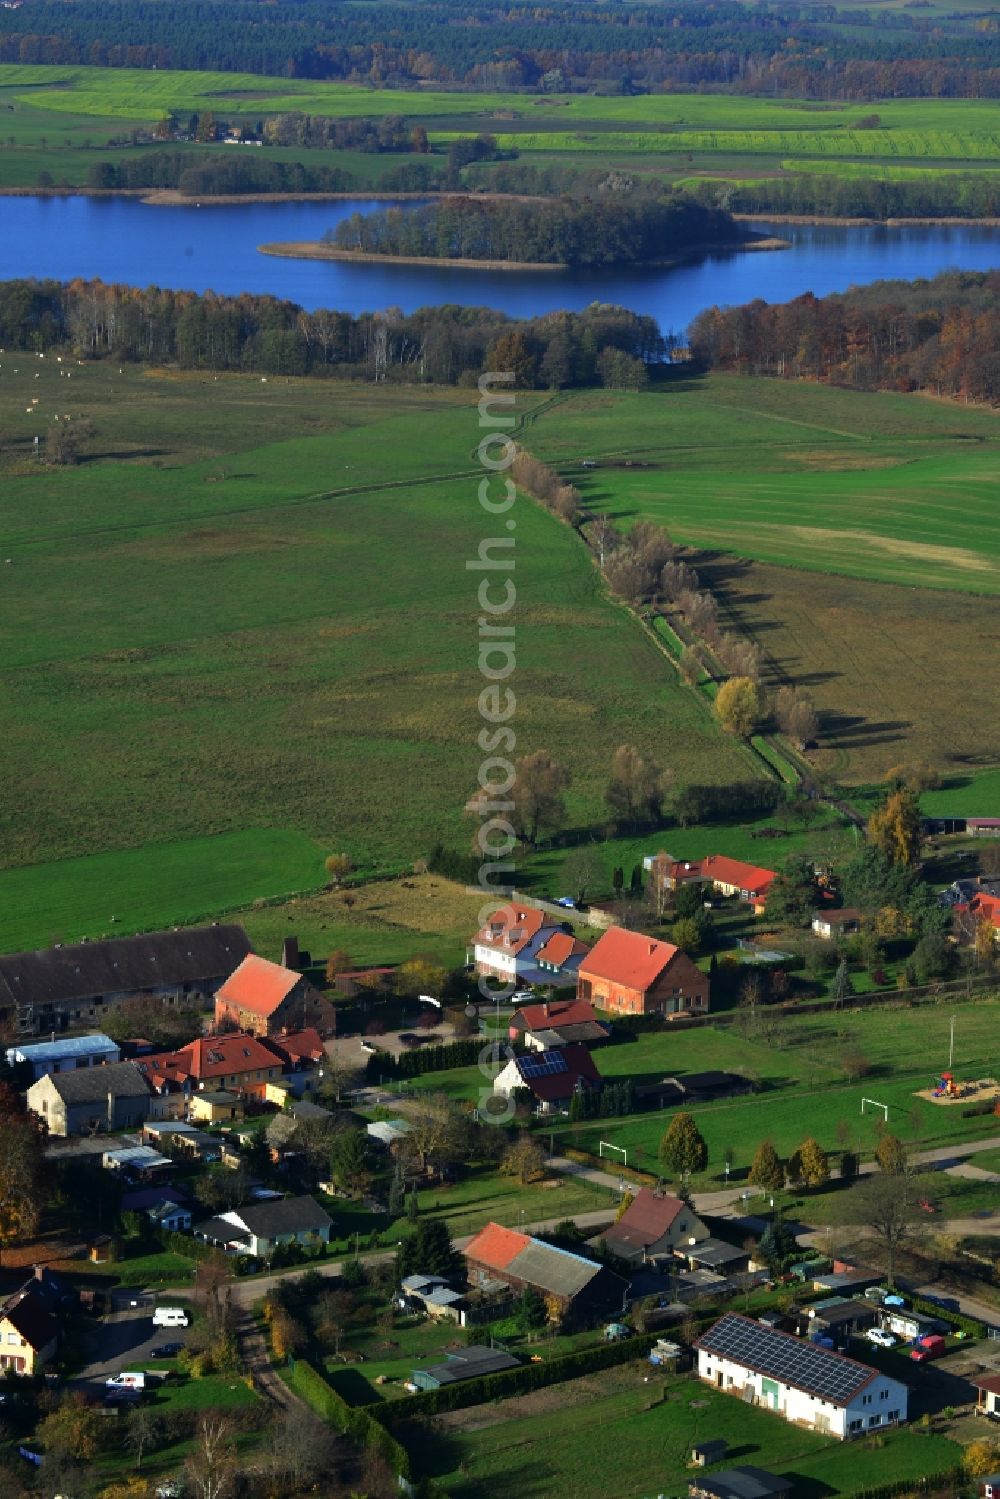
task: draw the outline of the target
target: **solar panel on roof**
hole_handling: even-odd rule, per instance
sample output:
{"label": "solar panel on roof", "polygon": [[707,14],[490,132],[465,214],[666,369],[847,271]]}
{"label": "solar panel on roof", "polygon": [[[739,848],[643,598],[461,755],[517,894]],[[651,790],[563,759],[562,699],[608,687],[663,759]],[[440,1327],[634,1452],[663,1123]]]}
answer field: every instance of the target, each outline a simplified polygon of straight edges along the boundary
{"label": "solar panel on roof", "polygon": [[836,1403],[846,1402],[870,1379],[874,1370],[817,1346],[769,1329],[737,1316],[725,1316],[699,1340],[699,1346],[705,1350],[731,1360],[764,1375]]}
{"label": "solar panel on roof", "polygon": [[534,1078],[566,1072],[569,1068],[565,1058],[560,1051],[555,1050],[523,1057],[519,1061],[519,1069],[523,1078]]}

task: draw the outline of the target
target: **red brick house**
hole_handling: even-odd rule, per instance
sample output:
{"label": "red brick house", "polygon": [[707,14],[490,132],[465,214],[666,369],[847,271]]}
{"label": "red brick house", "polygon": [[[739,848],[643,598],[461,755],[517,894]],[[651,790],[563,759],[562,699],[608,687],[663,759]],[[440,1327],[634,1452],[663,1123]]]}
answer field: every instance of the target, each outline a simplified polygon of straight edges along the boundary
{"label": "red brick house", "polygon": [[605,1010],[622,1014],[656,1014],[705,1013],[710,1007],[710,981],[683,952],[674,945],[619,928],[611,928],[601,936],[579,967],[577,997]]}
{"label": "red brick house", "polygon": [[335,1028],[334,1006],[300,973],[250,953],[218,989],[215,999],[215,1026],[220,1029],[231,1027],[257,1036],[315,1028],[322,1034],[330,1034]]}

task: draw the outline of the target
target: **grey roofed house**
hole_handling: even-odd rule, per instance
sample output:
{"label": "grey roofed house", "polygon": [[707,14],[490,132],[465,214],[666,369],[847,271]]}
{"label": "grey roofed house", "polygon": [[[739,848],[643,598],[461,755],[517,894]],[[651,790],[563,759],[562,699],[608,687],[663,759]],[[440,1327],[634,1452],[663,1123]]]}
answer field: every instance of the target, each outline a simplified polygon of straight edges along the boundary
{"label": "grey roofed house", "polygon": [[572,1298],[579,1294],[604,1268],[600,1263],[561,1250],[537,1240],[532,1240],[517,1256],[516,1275],[541,1290],[562,1297]]}
{"label": "grey roofed house", "polygon": [[126,1061],[89,1068],[77,1068],[65,1073],[50,1074],[39,1082],[49,1082],[66,1104],[104,1101],[110,1091],[117,1097],[149,1098],[149,1090],[144,1078],[133,1062]]}
{"label": "grey roofed house", "polygon": [[689,1495],[694,1499],[780,1499],[793,1493],[794,1485],[792,1480],[750,1465],[742,1465],[691,1479],[689,1483]]}
{"label": "grey roofed house", "polygon": [[195,1225],[194,1234],[208,1241],[226,1246],[237,1246],[258,1257],[269,1258],[278,1245],[293,1242],[312,1244],[329,1241],[332,1219],[312,1197],[306,1195],[295,1197],[278,1197],[242,1206]]}
{"label": "grey roofed house", "polygon": [[46,1030],[52,1022],[60,1025],[96,1006],[134,993],[211,993],[252,950],[244,927],[231,923],[103,940],[0,956],[0,1011],[22,1015],[26,1028]]}
{"label": "grey roofed house", "polygon": [[677,1251],[683,1258],[687,1259],[693,1268],[703,1268],[724,1273],[734,1271],[740,1264],[745,1269],[750,1257],[749,1251],[714,1238],[710,1237],[692,1246],[685,1246]]}
{"label": "grey roofed house", "polygon": [[419,1388],[431,1389],[508,1369],[519,1367],[519,1361],[506,1351],[478,1345],[473,1345],[449,1354],[445,1363],[414,1371],[411,1380]]}

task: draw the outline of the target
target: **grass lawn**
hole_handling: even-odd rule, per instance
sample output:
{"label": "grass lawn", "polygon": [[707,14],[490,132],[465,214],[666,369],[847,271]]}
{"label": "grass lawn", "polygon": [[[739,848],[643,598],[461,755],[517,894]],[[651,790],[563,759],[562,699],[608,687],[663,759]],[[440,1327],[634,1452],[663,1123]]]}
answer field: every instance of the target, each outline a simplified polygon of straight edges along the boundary
{"label": "grass lawn", "polygon": [[[9,472],[0,499],[7,555],[0,623],[6,666],[0,715],[4,777],[22,791],[0,817],[7,863],[20,864],[270,825],[298,830],[326,849],[345,848],[362,869],[405,866],[440,837],[464,847],[470,827],[462,812],[478,765],[476,604],[465,566],[485,534],[470,475],[478,428],[475,408],[462,393],[355,391],[322,386],[327,416],[317,410],[320,382],[260,382],[164,378],[84,368],[73,395],[96,422],[103,456],[72,471]],[[548,749],[572,768],[569,819],[586,824],[604,816],[603,792],[613,750],[626,739],[671,761],[679,780],[746,776],[743,752],[721,735],[631,618],[606,600],[579,538],[529,501],[518,510],[518,744]],[[0,391],[0,417],[25,424],[26,390],[46,404],[66,390],[52,361],[22,361]],[[235,405],[241,411],[234,434],[219,435]],[[73,577],[73,609],[65,609],[68,575]],[[286,419],[295,435],[275,440]],[[262,416],[262,390],[275,408]]]}
{"label": "grass lawn", "polygon": [[239,906],[243,901],[263,899],[322,884],[326,878],[320,848],[302,833],[282,828],[258,828],[107,853],[0,871],[0,951],[10,951],[131,934],[160,926],[191,924]]}
{"label": "grass lawn", "polygon": [[686,1462],[693,1443],[724,1431],[730,1447],[725,1464],[746,1463],[795,1477],[795,1493],[809,1499],[832,1494],[850,1494],[856,1488],[952,1466],[959,1451],[949,1440],[902,1429],[888,1434],[880,1444],[831,1442],[828,1438],[791,1426],[778,1416],[745,1405],[690,1378],[652,1379],[645,1385],[639,1369],[613,1370],[529,1396],[444,1417],[443,1441],[419,1454],[450,1493],[463,1499],[487,1490],[500,1496],[547,1496],[562,1487],[584,1499],[601,1499],[609,1492],[638,1499],[651,1494],[686,1495],[689,1475]]}
{"label": "grass lawn", "polygon": [[65,1261],[62,1267],[67,1272],[77,1272],[84,1277],[99,1276],[111,1283],[126,1286],[141,1286],[161,1284],[171,1285],[194,1279],[195,1261],[173,1251],[161,1251],[98,1264],[87,1261]]}

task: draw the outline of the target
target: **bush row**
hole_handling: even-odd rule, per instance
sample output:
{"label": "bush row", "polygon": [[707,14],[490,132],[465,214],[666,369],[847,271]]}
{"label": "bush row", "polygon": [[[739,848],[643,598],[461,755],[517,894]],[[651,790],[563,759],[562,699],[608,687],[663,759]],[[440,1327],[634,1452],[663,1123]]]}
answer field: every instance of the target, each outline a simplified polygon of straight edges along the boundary
{"label": "bush row", "polygon": [[292,1386],[312,1409],[339,1432],[347,1436],[365,1449],[372,1451],[388,1463],[397,1476],[406,1480],[411,1479],[411,1466],[408,1453],[384,1425],[373,1417],[369,1409],[351,1407],[308,1360],[297,1358],[292,1369]]}
{"label": "bush row", "polygon": [[385,1077],[409,1078],[441,1070],[474,1065],[477,1061],[484,1044],[481,1037],[432,1046],[423,1046],[419,1050],[405,1051],[395,1060],[387,1053],[379,1055],[379,1071]]}
{"label": "bush row", "polygon": [[961,1313],[943,1309],[919,1296],[912,1296],[911,1301],[913,1310],[936,1318],[946,1323],[955,1331],[961,1331],[968,1337],[981,1339],[986,1336],[986,1328],[981,1320]]}
{"label": "bush row", "polygon": [[922,1475],[917,1479],[902,1479],[878,1486],[864,1488],[854,1492],[852,1499],[892,1499],[894,1495],[911,1494],[918,1489],[923,1491],[960,1492],[965,1476],[960,1465],[931,1474]]}

